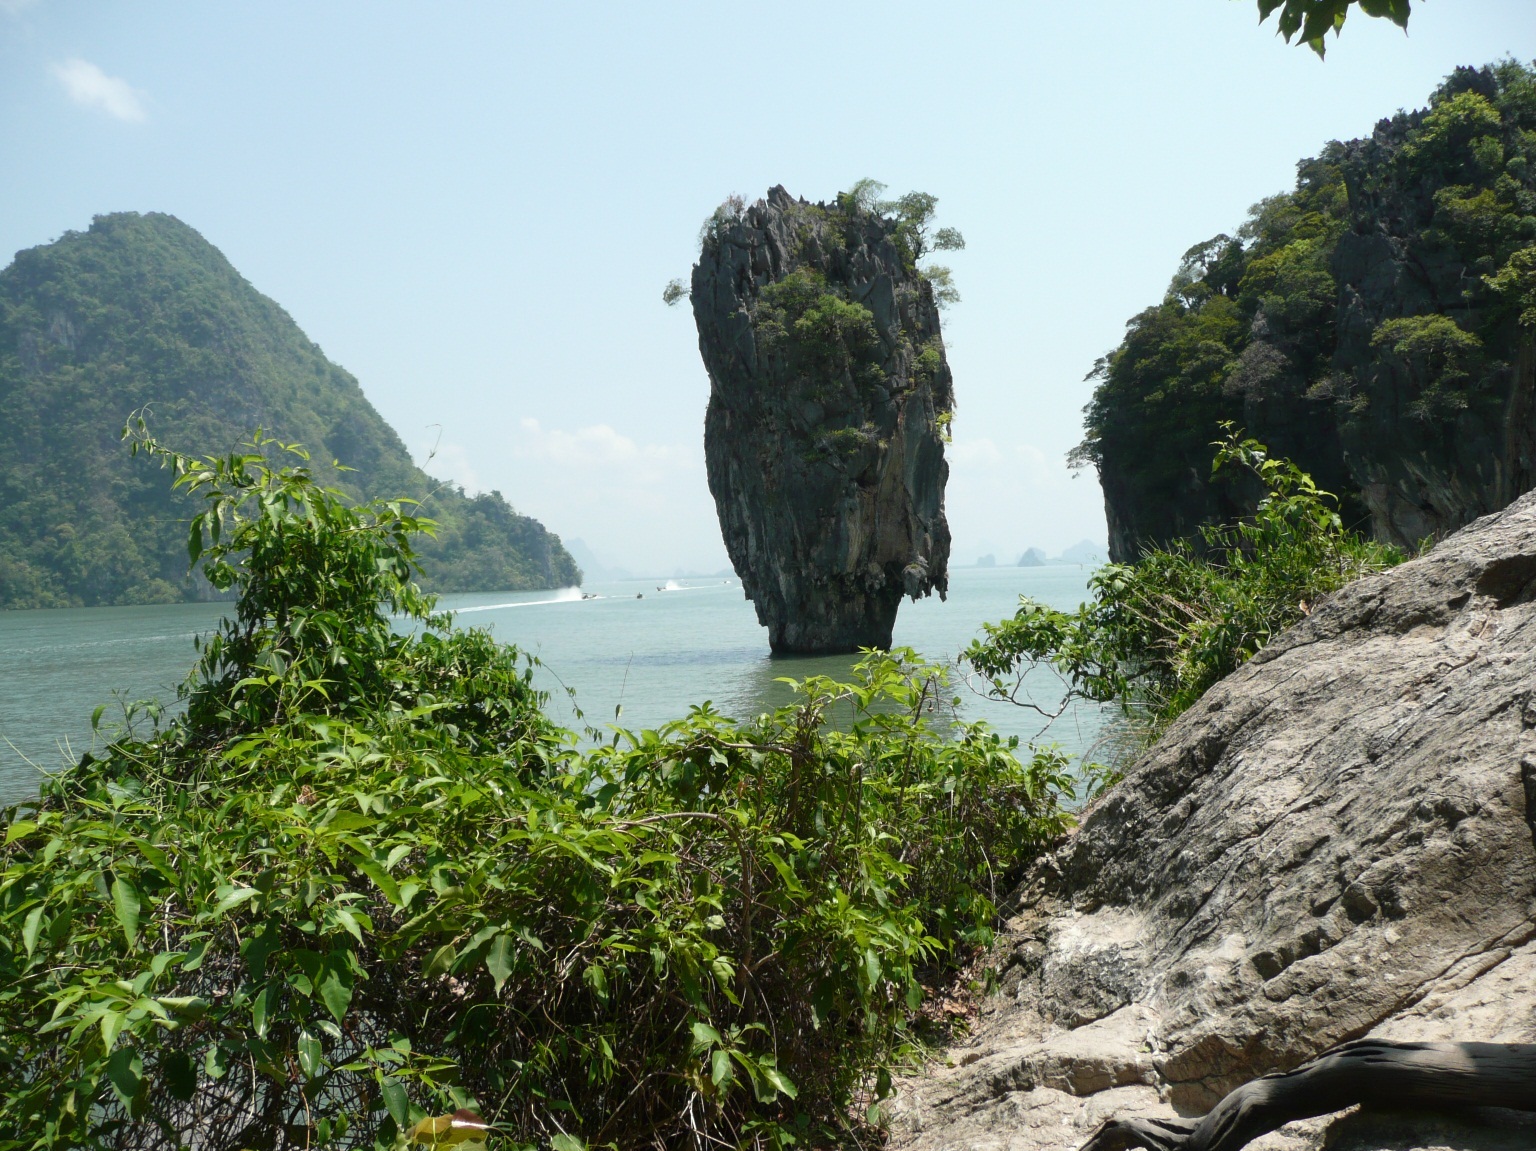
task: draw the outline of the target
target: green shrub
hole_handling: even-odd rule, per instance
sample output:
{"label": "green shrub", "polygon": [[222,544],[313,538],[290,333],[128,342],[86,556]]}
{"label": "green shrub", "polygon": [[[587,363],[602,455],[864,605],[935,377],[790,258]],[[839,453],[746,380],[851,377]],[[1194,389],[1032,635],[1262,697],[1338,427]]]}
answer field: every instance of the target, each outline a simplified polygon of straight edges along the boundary
{"label": "green shrub", "polygon": [[397,1146],[422,1116],[473,1106],[493,1122],[495,1147],[782,1145],[835,1138],[853,1103],[884,1094],[923,986],[988,937],[998,891],[1068,824],[1066,763],[1048,752],[1022,762],[995,733],[931,720],[943,678],[905,653],[869,656],[848,685],[817,678],[795,684],[796,703],[747,723],[696,706],[686,718],[585,754],[545,721],[517,654],[478,631],[454,632],[411,583],[411,532],[428,526],[390,503],[355,507],[314,484],[302,467],[272,471],[253,454],[199,462],[142,439],[209,503],[191,545],[210,578],[239,590],[237,614],[204,648],[184,716],[160,730],[122,732],[104,751],[46,784],[39,803],[9,810],[0,863],[0,1148],[181,1147]]}
{"label": "green shrub", "polygon": [[1359,537],[1342,525],[1334,497],[1288,460],[1269,457],[1264,445],[1231,432],[1217,445],[1213,472],[1233,466],[1247,470],[1266,490],[1252,517],[1231,525],[1207,525],[1201,529],[1205,550],[1199,551],[1181,541],[1169,548],[1147,550],[1136,564],[1107,564],[1090,579],[1091,602],[1065,613],[1024,597],[1014,618],[985,627],[985,637],[972,644],[963,657],[987,682],[989,694],[1018,701],[1026,673],[1039,665],[1054,668],[1067,682],[1070,696],[1119,705],[1150,741],[1215,683],[1253,656],[1280,631],[1300,620],[1318,601],[1357,577],[1399,563],[1405,558],[1398,549]]}

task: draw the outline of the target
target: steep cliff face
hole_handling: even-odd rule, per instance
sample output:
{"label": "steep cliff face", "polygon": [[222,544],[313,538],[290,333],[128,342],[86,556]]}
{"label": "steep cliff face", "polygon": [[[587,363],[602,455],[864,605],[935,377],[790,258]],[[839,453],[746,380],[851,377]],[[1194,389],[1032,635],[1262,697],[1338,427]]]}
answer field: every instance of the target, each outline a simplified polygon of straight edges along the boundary
{"label": "steep cliff face", "polygon": [[1521,323],[1508,293],[1492,290],[1486,280],[1536,241],[1536,88],[1527,75],[1523,101],[1507,98],[1492,73],[1466,70],[1456,75],[1431,111],[1384,120],[1371,138],[1346,145],[1342,167],[1350,202],[1350,226],[1333,252],[1332,269],[1339,287],[1337,337],[1333,358],[1340,447],[1378,535],[1404,544],[1447,533],[1531,490],[1536,473],[1536,358],[1531,325]]}
{"label": "steep cliff face", "polygon": [[1099,466],[1115,559],[1132,560],[1144,547],[1194,535],[1200,523],[1241,514],[1256,494],[1210,482],[1210,446],[1221,420],[1231,420],[1311,472],[1322,486],[1341,495],[1350,517],[1381,539],[1411,547],[1497,509],[1536,484],[1536,109],[1536,72],[1509,61],[1491,68],[1457,70],[1432,97],[1429,108],[1383,120],[1370,138],[1334,145],[1301,164],[1295,190],[1260,203],[1237,237],[1219,236],[1190,250],[1163,303],[1133,318],[1123,344],[1101,362],[1082,455]]}
{"label": "steep cliff face", "polygon": [[946,592],[950,539],[942,502],[947,474],[942,442],[954,399],[932,286],[919,272],[899,221],[847,202],[809,205],[777,187],[752,207],[721,211],[707,228],[691,291],[702,356],[712,384],[704,431],[708,476],[729,554],[776,652],[838,652],[889,645],[900,599]]}

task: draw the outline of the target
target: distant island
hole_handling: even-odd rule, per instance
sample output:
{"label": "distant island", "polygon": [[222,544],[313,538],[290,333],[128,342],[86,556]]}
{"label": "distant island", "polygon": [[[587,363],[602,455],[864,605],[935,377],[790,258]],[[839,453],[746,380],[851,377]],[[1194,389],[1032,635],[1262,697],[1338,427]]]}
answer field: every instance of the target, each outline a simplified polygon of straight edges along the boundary
{"label": "distant island", "polygon": [[[355,496],[421,499],[424,513],[440,523],[437,537],[422,544],[425,582],[436,591],[513,590],[578,585],[583,573],[557,536],[512,508],[499,492],[472,496],[421,471],[349,373],[329,361],[280,306],[254,289],[213,245],[173,215],[129,212],[98,216],[87,232],[69,232],[53,243],[20,252],[0,274],[0,396],[8,416],[0,425],[0,609],[173,602],[209,597],[211,590],[187,571],[186,530],[194,503],[170,492],[167,480],[148,459],[130,457],[117,439],[128,414],[146,406],[157,438],[189,451],[230,451],[258,427],[283,441],[303,443],[323,480]],[[336,471],[333,459],[354,470]]]}
{"label": "distant island", "polygon": [[1042,548],[1030,546],[1011,564],[1002,563],[994,552],[980,556],[972,566],[980,568],[993,568],[1001,566],[1030,567],[1061,565],[1101,564],[1106,561],[1108,550],[1104,543],[1083,539],[1055,556],[1049,556]]}

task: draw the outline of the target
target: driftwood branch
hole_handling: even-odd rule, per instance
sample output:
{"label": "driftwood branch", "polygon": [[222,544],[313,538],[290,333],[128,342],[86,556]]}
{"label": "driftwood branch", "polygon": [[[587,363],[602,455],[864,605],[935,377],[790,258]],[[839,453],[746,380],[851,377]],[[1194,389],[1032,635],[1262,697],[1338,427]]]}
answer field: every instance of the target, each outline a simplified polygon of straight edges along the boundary
{"label": "driftwood branch", "polygon": [[1262,1077],[1235,1089],[1201,1119],[1111,1119],[1099,1127],[1080,1151],[1237,1151],[1252,1140],[1291,1121],[1332,1113],[1356,1105],[1441,1110],[1489,1106],[1536,1112],[1536,1044],[1452,1043],[1421,1043],[1360,1040],[1337,1047],[1291,1071]]}

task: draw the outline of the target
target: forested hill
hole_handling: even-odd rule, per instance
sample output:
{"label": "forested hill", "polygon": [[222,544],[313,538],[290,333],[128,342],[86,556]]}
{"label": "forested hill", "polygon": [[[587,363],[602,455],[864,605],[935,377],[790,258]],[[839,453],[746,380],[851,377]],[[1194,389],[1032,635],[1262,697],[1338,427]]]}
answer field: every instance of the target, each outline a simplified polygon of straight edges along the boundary
{"label": "forested hill", "polygon": [[[422,547],[425,582],[438,591],[501,590],[563,586],[579,583],[581,573],[556,536],[512,509],[498,493],[471,497],[424,474],[348,373],[328,360],[281,307],[255,290],[216,249],[191,228],[170,215],[121,213],[96,218],[87,233],[68,232],[58,242],[19,252],[0,281],[0,608],[174,602],[202,594],[187,572],[186,526],[193,504],[169,491],[171,477],[144,457],[132,458],[118,439],[127,415],[148,405],[151,432],[172,448],[199,454],[229,451],[256,429],[309,449],[316,471],[355,495],[428,498],[423,512],[440,522],[439,536]],[[356,471],[337,474],[328,467],[333,458]]]}
{"label": "forested hill", "polygon": [[1483,69],[1459,69],[1431,96],[1428,108],[1383,119],[1370,138],[1328,145],[1319,156],[1300,162],[1295,189],[1260,202],[1235,236],[1220,235],[1189,249],[1163,301],[1131,319],[1123,343],[1100,362],[1079,460],[1096,464],[1103,484],[1114,559],[1135,559],[1143,547],[1194,536],[1200,523],[1245,512],[1256,493],[1211,483],[1212,442],[1227,419],[1311,472],[1322,486],[1345,497],[1346,514],[1379,538],[1411,546],[1501,508],[1536,481],[1536,70],[1507,60]]}

